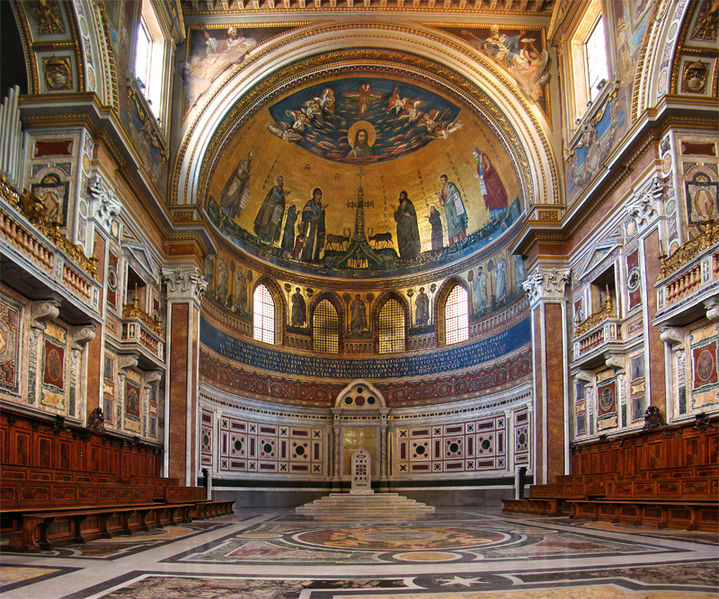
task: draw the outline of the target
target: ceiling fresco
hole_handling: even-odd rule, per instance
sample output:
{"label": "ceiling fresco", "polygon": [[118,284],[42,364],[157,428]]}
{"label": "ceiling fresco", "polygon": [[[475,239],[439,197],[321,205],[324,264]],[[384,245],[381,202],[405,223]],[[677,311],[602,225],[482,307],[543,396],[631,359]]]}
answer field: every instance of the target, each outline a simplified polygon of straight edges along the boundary
{"label": "ceiling fresco", "polygon": [[241,126],[226,145],[211,176],[206,209],[210,221],[227,238],[247,252],[276,265],[302,273],[344,277],[394,276],[445,265],[487,248],[511,229],[523,214],[524,204],[509,154],[490,126],[458,98],[450,97],[445,90],[408,77],[355,74],[312,82],[270,101]]}

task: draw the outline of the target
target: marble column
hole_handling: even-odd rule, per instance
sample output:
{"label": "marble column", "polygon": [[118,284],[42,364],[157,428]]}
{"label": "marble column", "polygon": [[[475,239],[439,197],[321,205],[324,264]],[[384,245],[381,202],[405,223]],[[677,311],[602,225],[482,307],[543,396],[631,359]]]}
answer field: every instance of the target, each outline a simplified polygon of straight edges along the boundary
{"label": "marble column", "polygon": [[87,395],[87,359],[83,364],[82,356],[86,346],[96,338],[96,325],[75,326],[71,331],[71,364],[70,379],[71,383],[70,392],[70,399],[68,409],[69,416],[73,417],[84,416],[86,420],[89,414],[85,407],[84,403]]}
{"label": "marble column", "polygon": [[330,464],[332,480],[332,487],[333,491],[338,492],[341,490],[340,475],[340,454],[341,428],[339,408],[332,408],[332,414],[333,416],[332,424],[331,455],[331,462]]}
{"label": "marble column", "polygon": [[165,269],[162,276],[166,286],[167,306],[166,340],[168,373],[165,388],[165,451],[163,471],[166,476],[177,478],[185,485],[195,486],[199,475],[199,423],[198,414],[199,336],[201,303],[207,284],[197,267]]}
{"label": "marble column", "polygon": [[388,418],[389,408],[382,408],[380,411],[380,470],[379,474],[380,480],[380,491],[388,491],[389,487],[388,472]]}
{"label": "marble column", "polygon": [[533,466],[535,483],[540,484],[553,482],[556,476],[570,472],[569,435],[570,412],[569,407],[568,368],[570,356],[567,290],[570,279],[570,270],[537,267],[522,285],[529,296],[531,316],[534,374],[533,379],[533,397],[534,449],[531,462]]}

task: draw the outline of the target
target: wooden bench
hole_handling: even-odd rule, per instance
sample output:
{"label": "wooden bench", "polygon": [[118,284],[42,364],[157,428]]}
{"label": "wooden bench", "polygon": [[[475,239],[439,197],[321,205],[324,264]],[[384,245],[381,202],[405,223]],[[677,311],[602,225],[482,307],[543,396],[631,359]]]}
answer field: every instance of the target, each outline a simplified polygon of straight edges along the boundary
{"label": "wooden bench", "polygon": [[502,499],[505,512],[538,514],[542,515],[557,516],[567,514],[568,510],[564,499],[558,498],[525,498],[521,499]]}
{"label": "wooden bench", "polygon": [[[5,510],[2,515],[16,518],[16,524],[13,531],[8,534],[8,549],[14,551],[36,552],[42,549],[49,549],[55,545],[71,543],[82,543],[91,538],[111,538],[115,529],[121,534],[130,535],[139,530],[148,530],[153,527],[160,528],[165,524],[175,524],[191,522],[190,512],[195,507],[195,503],[153,504],[102,506],[86,506],[71,508],[53,508],[38,510]],[[70,523],[70,532],[52,534],[51,525],[65,521]],[[91,532],[87,531],[83,532],[83,525],[89,517],[96,517],[98,521],[97,529]],[[110,521],[117,517],[118,525],[113,528]]]}
{"label": "wooden bench", "polygon": [[690,530],[705,530],[715,532],[719,531],[719,500],[693,501],[652,500],[632,499],[596,498],[598,499],[570,499],[566,500],[571,510],[571,517],[615,522],[627,522],[634,525],[648,524],[662,528],[666,527],[683,528]]}
{"label": "wooden bench", "polygon": [[194,502],[194,506],[190,513],[191,517],[198,519],[204,519],[224,515],[228,515],[233,513],[234,500],[205,500]]}

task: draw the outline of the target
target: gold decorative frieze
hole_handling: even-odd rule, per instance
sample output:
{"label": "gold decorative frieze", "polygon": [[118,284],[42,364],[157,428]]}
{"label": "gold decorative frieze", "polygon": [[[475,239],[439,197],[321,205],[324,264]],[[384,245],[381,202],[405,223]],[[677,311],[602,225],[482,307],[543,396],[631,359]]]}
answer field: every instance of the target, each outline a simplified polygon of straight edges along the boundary
{"label": "gold decorative frieze", "polygon": [[64,236],[60,229],[60,223],[47,218],[42,200],[26,189],[20,195],[4,176],[0,174],[0,197],[12,206],[16,208],[53,244],[64,253],[73,262],[91,277],[95,278],[97,273],[96,258],[92,257],[88,258],[85,254],[82,246],[73,243]]}
{"label": "gold decorative frieze", "polygon": [[584,321],[578,322],[575,326],[574,336],[576,337],[580,336],[601,323],[605,320],[611,318],[617,318],[613,309],[611,297],[608,297],[606,302],[602,309],[588,316]]}
{"label": "gold decorative frieze", "polygon": [[124,319],[133,318],[139,319],[146,327],[159,336],[162,336],[162,324],[159,318],[153,318],[139,307],[139,301],[136,296],[133,303],[124,304],[122,315]]}
{"label": "gold decorative frieze", "polygon": [[674,253],[669,256],[661,256],[660,269],[662,279],[666,278],[693,260],[703,252],[719,242],[719,227],[714,221],[708,221],[703,232],[681,245]]}

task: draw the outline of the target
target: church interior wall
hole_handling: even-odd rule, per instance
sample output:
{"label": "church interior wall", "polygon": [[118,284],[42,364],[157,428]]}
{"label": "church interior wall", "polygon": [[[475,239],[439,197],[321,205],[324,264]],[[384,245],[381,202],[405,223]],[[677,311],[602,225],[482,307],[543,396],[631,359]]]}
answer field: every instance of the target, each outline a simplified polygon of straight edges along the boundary
{"label": "church interior wall", "polygon": [[[101,2],[88,14],[83,3],[53,3],[47,14],[28,2],[13,2],[28,67],[28,94],[20,101],[23,151],[15,186],[2,182],[3,235],[0,292],[0,400],[4,411],[79,430],[100,407],[109,439],[155,456],[151,467],[194,484],[208,467],[218,493],[236,496],[239,504],[294,501],[348,485],[350,450],[368,446],[377,484],[440,503],[491,502],[511,494],[518,468],[541,482],[572,470],[571,452],[643,429],[646,408],[658,408],[671,425],[719,413],[717,278],[719,274],[719,152],[716,139],[717,51],[708,1],[607,2],[556,2],[555,16],[528,17],[484,15],[465,25],[463,15],[392,22],[376,15],[364,22],[276,16],[262,22],[219,12],[210,19],[187,4],[160,3],[160,25],[176,55],[163,57],[174,98],[158,123],[134,74],[135,31],[141,3]],[[587,9],[605,15],[610,74],[593,100],[580,107],[574,88],[577,34],[588,28]],[[350,139],[349,121],[310,141],[298,109],[314,89],[335,91],[347,119],[376,121],[373,155]],[[324,249],[311,258],[302,257],[288,209],[294,203],[298,223],[316,185],[322,187],[329,205]],[[378,352],[379,311],[390,297],[400,302],[405,319],[405,351],[386,355]],[[337,397],[358,380],[375,387],[387,412],[337,415]],[[446,344],[444,303],[455,284],[468,292],[468,340]],[[314,351],[313,312],[324,298],[334,306],[339,322],[337,355]],[[267,286],[276,307],[274,345],[253,339],[254,289]],[[482,44],[501,31],[502,39],[532,36],[532,74]],[[471,215],[456,238],[450,238],[440,175],[447,172]],[[292,193],[267,238],[253,228],[281,173]],[[395,212],[400,189],[410,190],[419,249],[410,257]],[[490,208],[479,181],[488,165],[472,156],[475,145],[484,149],[507,198],[504,208]],[[231,180],[251,150],[256,153],[245,195],[227,204]],[[340,261],[355,240],[366,258]],[[431,227],[432,208],[441,208],[439,242]],[[358,39],[333,55],[331,45],[355,33]],[[404,135],[411,148],[389,143],[390,132]],[[285,227],[295,243],[282,247]],[[6,418],[7,439],[17,433]],[[43,457],[27,465],[49,466]]]}

